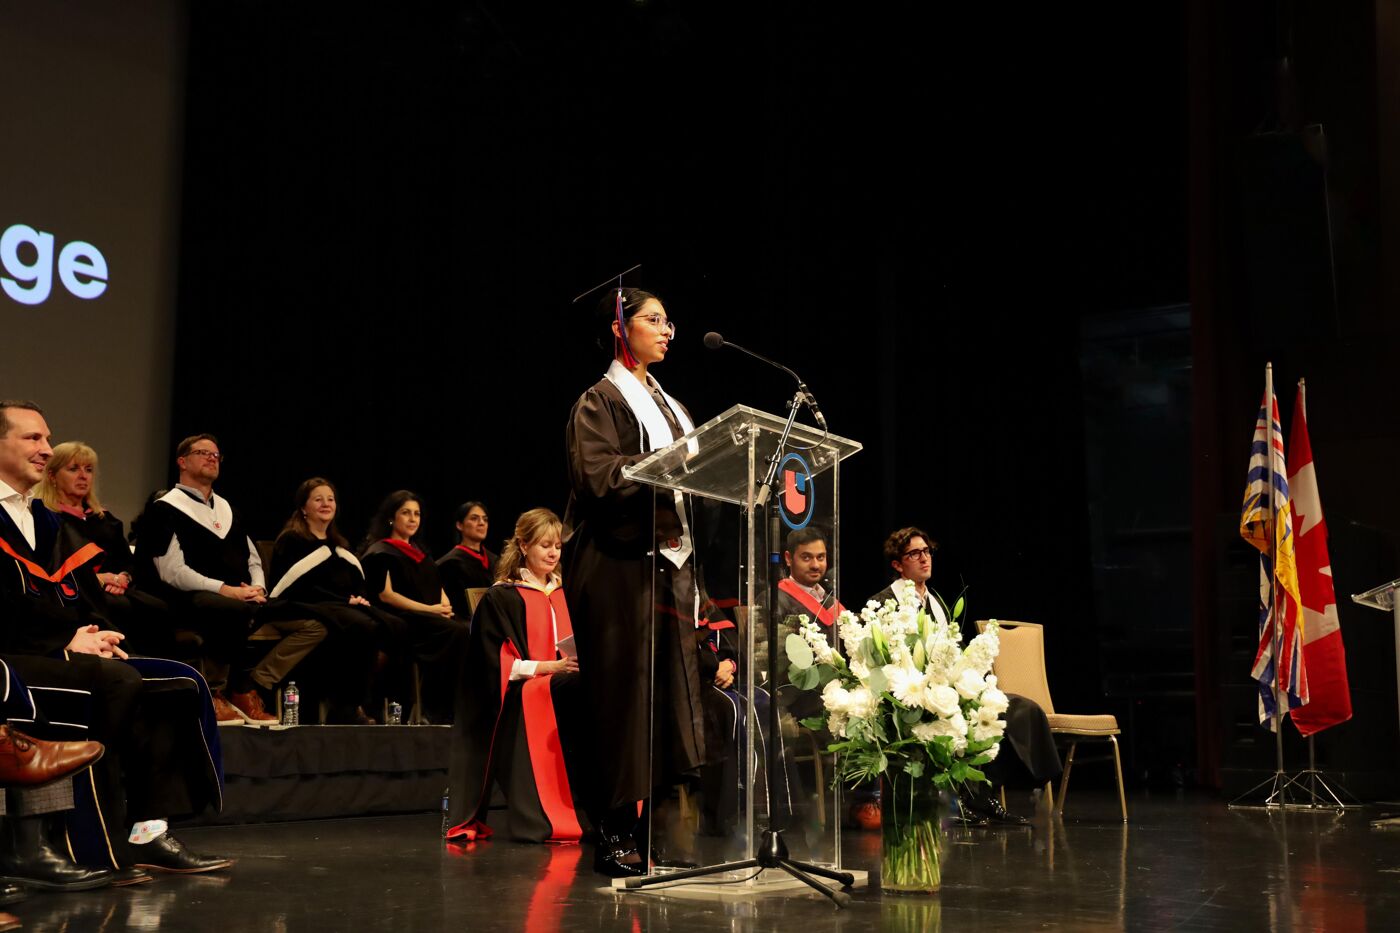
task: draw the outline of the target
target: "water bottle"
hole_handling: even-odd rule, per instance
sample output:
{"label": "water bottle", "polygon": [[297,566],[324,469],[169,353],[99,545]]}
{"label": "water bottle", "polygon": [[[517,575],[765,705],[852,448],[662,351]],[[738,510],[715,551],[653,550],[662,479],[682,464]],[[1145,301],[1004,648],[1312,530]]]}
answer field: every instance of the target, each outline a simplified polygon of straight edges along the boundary
{"label": "water bottle", "polygon": [[391,701],[389,705],[388,720],[387,725],[400,725],[402,722],[402,705],[397,701]]}
{"label": "water bottle", "polygon": [[442,796],[441,807],[441,835],[445,838],[450,827],[449,823],[450,801],[450,787],[444,789]]}
{"label": "water bottle", "polygon": [[283,692],[282,715],[281,724],[285,726],[299,726],[299,709],[300,695],[295,681],[289,681]]}

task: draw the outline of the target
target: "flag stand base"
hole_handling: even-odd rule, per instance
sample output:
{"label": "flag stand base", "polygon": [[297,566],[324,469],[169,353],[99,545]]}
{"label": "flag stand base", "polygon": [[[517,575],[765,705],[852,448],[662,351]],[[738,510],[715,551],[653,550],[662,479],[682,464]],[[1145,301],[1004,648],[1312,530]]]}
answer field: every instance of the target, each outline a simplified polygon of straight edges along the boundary
{"label": "flag stand base", "polygon": [[[1267,779],[1229,803],[1227,808],[1237,810],[1278,810],[1340,813],[1350,809],[1357,809],[1365,806],[1339,783],[1334,787],[1322,772],[1312,768],[1291,776],[1280,770]],[[1261,800],[1258,795],[1261,791],[1266,791]],[[1350,802],[1342,800],[1344,795]]]}

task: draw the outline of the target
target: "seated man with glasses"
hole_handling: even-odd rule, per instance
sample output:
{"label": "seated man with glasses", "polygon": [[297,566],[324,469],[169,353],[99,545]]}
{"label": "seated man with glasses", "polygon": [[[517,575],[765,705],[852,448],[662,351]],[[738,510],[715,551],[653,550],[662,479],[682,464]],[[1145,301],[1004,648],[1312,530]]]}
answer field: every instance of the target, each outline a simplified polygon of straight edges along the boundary
{"label": "seated man with glasses", "polygon": [[[1060,773],[1062,766],[1046,716],[1036,703],[1020,695],[1008,694],[1010,705],[1006,714],[1006,729],[998,757],[982,769],[992,784],[981,784],[959,796],[965,822],[975,825],[999,824],[1024,825],[1029,820],[1006,811],[992,790],[993,786],[1027,790],[1042,786]],[[887,600],[898,600],[912,588],[926,612],[933,618],[946,624],[952,619],[952,613],[941,597],[928,583],[931,576],[932,556],[939,546],[925,532],[915,527],[906,527],[893,532],[884,543],[884,555],[897,577],[890,585],[871,598],[881,605]],[[974,624],[965,616],[961,621],[964,645],[977,634]]]}
{"label": "seated man with glasses", "polygon": [[[260,687],[270,701],[280,683],[328,634],[320,621],[286,617],[296,610],[279,602],[268,603],[261,559],[240,518],[229,503],[212,491],[224,459],[214,435],[200,434],[182,440],[175,450],[180,482],[150,505],[143,516],[137,540],[137,586],[169,602],[174,616],[199,633],[203,641],[202,669],[213,695],[218,725],[273,725],[279,720],[267,710]],[[269,622],[284,636],[249,672],[239,663],[252,632]]]}

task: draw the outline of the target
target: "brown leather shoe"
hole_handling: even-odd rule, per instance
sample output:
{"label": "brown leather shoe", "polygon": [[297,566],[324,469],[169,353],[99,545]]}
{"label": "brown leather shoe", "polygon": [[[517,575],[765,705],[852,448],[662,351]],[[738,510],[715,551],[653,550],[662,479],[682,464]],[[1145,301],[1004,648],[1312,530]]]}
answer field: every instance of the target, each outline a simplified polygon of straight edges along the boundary
{"label": "brown leather shoe", "polygon": [[212,696],[212,702],[218,726],[242,726],[245,721],[243,715],[229,703],[220,692],[214,692]]}
{"label": "brown leather shoe", "polygon": [[102,744],[94,741],[41,741],[23,734],[5,725],[0,725],[0,786],[33,787],[44,785],[64,778],[100,759],[104,750]]}
{"label": "brown leather shoe", "polygon": [[242,717],[248,723],[254,725],[277,725],[279,720],[267,711],[258,692],[254,689],[243,693],[229,693],[228,702]]}

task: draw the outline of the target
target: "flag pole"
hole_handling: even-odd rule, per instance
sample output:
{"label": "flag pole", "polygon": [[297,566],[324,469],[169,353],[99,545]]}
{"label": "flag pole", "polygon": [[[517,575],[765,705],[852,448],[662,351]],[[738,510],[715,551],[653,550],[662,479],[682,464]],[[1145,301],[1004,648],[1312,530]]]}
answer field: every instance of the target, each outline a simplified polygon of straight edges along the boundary
{"label": "flag pole", "polygon": [[[1276,768],[1274,774],[1227,805],[1233,809],[1282,809],[1287,807],[1288,791],[1291,782],[1284,770],[1281,705],[1284,700],[1280,690],[1282,641],[1277,597],[1278,587],[1277,490],[1275,482],[1274,435],[1274,413],[1275,404],[1272,363],[1266,362],[1266,384],[1263,407],[1266,431],[1265,475],[1268,486],[1268,511],[1265,518],[1265,536],[1270,557],[1270,585],[1268,615],[1273,625],[1273,682],[1274,706],[1270,719],[1275,736]],[[1268,792],[1261,803],[1244,802],[1266,788]]]}
{"label": "flag pole", "polygon": [[[1267,362],[1266,367],[1266,414],[1268,429],[1268,450],[1267,471],[1269,494],[1269,507],[1267,533],[1269,538],[1271,558],[1270,614],[1273,622],[1274,666],[1273,688],[1275,701],[1272,719],[1276,742],[1276,779],[1284,774],[1284,764],[1282,731],[1282,705],[1287,699],[1280,687],[1282,675],[1282,626],[1278,611],[1278,492],[1275,480],[1274,423],[1276,401],[1274,392],[1272,362]],[[1281,423],[1278,435],[1281,442]]]}
{"label": "flag pole", "polygon": [[[1308,768],[1291,777],[1288,784],[1301,789],[1304,796],[1302,802],[1291,806],[1298,809],[1324,809],[1338,811],[1362,807],[1362,803],[1339,782],[1333,787],[1324,773],[1318,770],[1316,765],[1315,734],[1308,734],[1307,739]],[[1306,392],[1305,379],[1300,378],[1297,385],[1298,397],[1298,408],[1306,420]],[[1343,795],[1351,801],[1345,803]]]}

